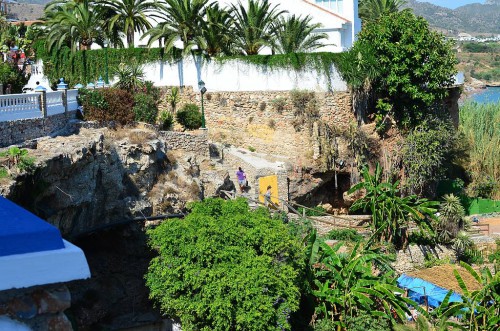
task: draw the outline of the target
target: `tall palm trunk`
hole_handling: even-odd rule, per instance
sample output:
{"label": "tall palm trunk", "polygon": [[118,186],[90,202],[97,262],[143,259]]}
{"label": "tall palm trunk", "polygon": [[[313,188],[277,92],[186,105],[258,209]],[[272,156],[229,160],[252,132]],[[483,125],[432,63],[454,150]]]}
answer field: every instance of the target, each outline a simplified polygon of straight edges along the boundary
{"label": "tall palm trunk", "polygon": [[127,43],[129,48],[134,48],[134,31],[133,27],[129,26],[127,33]]}

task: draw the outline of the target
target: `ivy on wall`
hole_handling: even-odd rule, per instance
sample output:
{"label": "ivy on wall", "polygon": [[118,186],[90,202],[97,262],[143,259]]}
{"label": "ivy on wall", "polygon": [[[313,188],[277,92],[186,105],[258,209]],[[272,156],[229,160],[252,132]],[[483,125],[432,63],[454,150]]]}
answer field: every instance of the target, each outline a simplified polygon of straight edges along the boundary
{"label": "ivy on wall", "polygon": [[[64,77],[66,82],[72,85],[98,80],[99,76],[105,77],[105,49],[71,52],[70,48],[65,47],[51,53],[47,52],[43,40],[35,43],[36,57],[43,60],[45,73],[51,82],[56,82],[60,77]],[[299,72],[312,71],[324,76],[331,82],[332,67],[339,61],[340,57],[338,53],[290,53],[292,54],[269,55],[234,56],[214,58],[208,60],[217,62],[222,66],[226,63],[232,61],[240,61],[260,68],[265,72],[282,69],[291,70]],[[165,53],[162,48],[148,48],[120,49],[108,48],[108,66],[111,77],[113,70],[121,63],[129,63],[134,60],[140,64],[154,63],[161,60],[170,63],[174,63],[180,58],[180,54]]]}

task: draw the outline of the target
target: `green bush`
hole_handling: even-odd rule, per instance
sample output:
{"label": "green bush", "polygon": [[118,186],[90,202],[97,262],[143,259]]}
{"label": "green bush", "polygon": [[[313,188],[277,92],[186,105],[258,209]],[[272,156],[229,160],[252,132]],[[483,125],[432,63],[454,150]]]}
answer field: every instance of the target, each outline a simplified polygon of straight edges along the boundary
{"label": "green bush", "polygon": [[5,90],[9,84],[12,86],[11,93],[22,93],[22,89],[27,83],[29,79],[29,76],[25,76],[21,71],[19,71],[18,67],[7,63],[0,63],[0,83],[2,83]]}
{"label": "green bush", "polygon": [[334,230],[330,231],[327,235],[327,239],[338,240],[344,241],[359,242],[363,240],[363,236],[359,234],[356,230],[352,229],[341,229],[339,230]]}
{"label": "green bush", "polygon": [[180,111],[177,112],[176,116],[177,122],[183,126],[187,130],[194,130],[200,128],[202,124],[202,115],[199,111],[198,106],[194,104],[187,104],[182,107]]}
{"label": "green bush", "polygon": [[163,111],[160,115],[159,120],[160,129],[163,130],[171,130],[172,126],[173,126],[174,120],[172,113],[171,113],[167,111]]}
{"label": "green bush", "polygon": [[84,109],[84,116],[85,120],[97,121],[101,123],[116,122],[122,125],[128,124],[134,122],[134,112],[132,111],[134,103],[134,99],[131,93],[127,91],[113,88],[105,88],[107,89],[91,90],[80,90],[79,100]]}
{"label": "green bush", "polygon": [[133,108],[133,111],[135,115],[135,121],[145,122],[148,123],[153,124],[156,122],[156,118],[158,113],[157,99],[156,99],[151,95],[144,93],[137,93],[134,98],[135,104]]}
{"label": "green bush", "polygon": [[300,294],[299,286],[301,271],[304,267],[303,250],[301,240],[290,233],[290,228],[279,219],[272,218],[266,209],[251,210],[245,199],[230,200],[214,199],[207,199],[190,205],[191,212],[183,219],[161,224],[148,232],[150,247],[158,251],[158,256],[152,259],[146,277],[146,283],[150,290],[150,298],[157,303],[163,313],[180,319],[184,330],[245,330],[249,331],[274,330],[291,330],[288,319],[291,314],[299,309]]}
{"label": "green bush", "polygon": [[362,314],[354,317],[348,318],[347,323],[347,330],[352,331],[384,331],[391,330],[391,322],[388,317],[381,316],[379,317],[373,316],[368,313]]}

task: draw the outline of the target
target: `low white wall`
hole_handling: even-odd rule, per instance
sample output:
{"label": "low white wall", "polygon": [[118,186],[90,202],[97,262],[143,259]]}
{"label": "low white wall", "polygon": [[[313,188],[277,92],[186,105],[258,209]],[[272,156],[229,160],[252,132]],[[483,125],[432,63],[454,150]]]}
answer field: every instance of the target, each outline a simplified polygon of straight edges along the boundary
{"label": "low white wall", "polygon": [[240,61],[229,61],[221,64],[214,61],[201,64],[201,69],[197,71],[197,66],[192,58],[188,58],[177,64],[157,63],[145,66],[145,79],[153,81],[156,86],[192,86],[194,90],[198,88],[198,82],[201,78],[206,84],[206,88],[210,91],[225,91],[229,92],[246,91],[287,91],[295,89],[303,89],[319,91],[347,91],[347,86],[336,70],[332,67],[330,83],[326,75],[320,74],[313,69],[309,69],[302,72],[284,69],[274,69],[268,72],[263,68]]}

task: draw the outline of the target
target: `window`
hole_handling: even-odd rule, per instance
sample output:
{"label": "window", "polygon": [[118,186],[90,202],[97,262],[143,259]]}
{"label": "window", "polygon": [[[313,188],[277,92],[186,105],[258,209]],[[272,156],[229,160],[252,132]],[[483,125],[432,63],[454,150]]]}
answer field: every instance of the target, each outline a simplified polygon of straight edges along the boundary
{"label": "window", "polygon": [[327,8],[337,13],[343,13],[343,0],[315,0],[315,3],[322,6]]}

